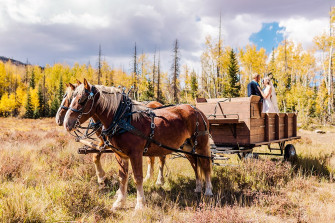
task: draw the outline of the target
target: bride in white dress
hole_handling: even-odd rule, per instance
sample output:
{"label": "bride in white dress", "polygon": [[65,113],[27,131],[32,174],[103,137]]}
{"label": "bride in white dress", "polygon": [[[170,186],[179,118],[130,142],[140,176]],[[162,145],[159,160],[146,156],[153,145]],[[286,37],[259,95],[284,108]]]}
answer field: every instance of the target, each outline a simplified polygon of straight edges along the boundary
{"label": "bride in white dress", "polygon": [[279,112],[275,90],[272,83],[270,78],[269,77],[265,77],[267,78],[264,78],[264,82],[265,88],[263,93],[259,87],[258,87],[263,97],[263,113],[277,113]]}

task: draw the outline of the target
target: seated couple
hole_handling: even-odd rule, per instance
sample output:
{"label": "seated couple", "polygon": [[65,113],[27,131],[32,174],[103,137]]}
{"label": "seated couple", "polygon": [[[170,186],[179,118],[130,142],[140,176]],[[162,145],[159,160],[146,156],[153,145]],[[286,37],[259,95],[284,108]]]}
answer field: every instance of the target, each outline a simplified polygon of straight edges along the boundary
{"label": "seated couple", "polygon": [[276,94],[272,83],[270,77],[267,77],[263,79],[263,83],[264,87],[263,92],[261,89],[258,83],[260,80],[260,76],[259,74],[255,74],[252,76],[253,80],[248,84],[247,90],[248,88],[248,98],[252,95],[256,95],[261,97],[261,101],[263,102],[263,107],[262,112],[265,113],[277,113],[279,112]]}

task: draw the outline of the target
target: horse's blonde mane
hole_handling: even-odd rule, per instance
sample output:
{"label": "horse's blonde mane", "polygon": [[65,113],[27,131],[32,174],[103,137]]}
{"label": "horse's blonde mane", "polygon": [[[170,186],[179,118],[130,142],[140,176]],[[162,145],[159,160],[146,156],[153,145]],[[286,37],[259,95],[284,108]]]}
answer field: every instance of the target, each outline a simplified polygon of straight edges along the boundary
{"label": "horse's blonde mane", "polygon": [[[66,88],[65,93],[68,100],[71,100],[71,96],[74,94],[75,90],[71,90],[73,89],[69,86],[67,87]],[[78,85],[76,84],[72,84],[77,88]],[[71,104],[71,101],[70,102]]]}
{"label": "horse's blonde mane", "polygon": [[[122,93],[120,89],[115,87],[108,87],[101,85],[94,85],[97,90],[100,94],[99,101],[97,101],[101,104],[102,108],[102,111],[108,110],[107,112],[108,116],[110,114],[114,114],[116,111],[119,105],[121,99]],[[132,112],[141,110],[145,110],[146,108],[143,104],[134,100],[132,100],[133,104],[132,105]],[[79,85],[75,90],[75,95],[79,93],[84,91],[84,85]],[[132,115],[133,119],[137,120],[142,114],[140,113],[135,113]]]}

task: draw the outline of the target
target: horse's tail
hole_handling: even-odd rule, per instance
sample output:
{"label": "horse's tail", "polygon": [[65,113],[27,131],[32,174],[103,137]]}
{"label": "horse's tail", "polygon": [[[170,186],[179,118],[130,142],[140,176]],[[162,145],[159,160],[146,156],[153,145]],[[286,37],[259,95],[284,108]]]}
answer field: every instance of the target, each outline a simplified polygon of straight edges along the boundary
{"label": "horse's tail", "polygon": [[[205,180],[205,175],[206,171],[208,174],[208,171],[211,176],[212,172],[212,159],[208,158],[203,158],[197,157],[197,173],[199,177],[200,180]],[[209,140],[206,146],[206,153],[201,154],[204,155],[208,157],[211,157],[211,154]]]}

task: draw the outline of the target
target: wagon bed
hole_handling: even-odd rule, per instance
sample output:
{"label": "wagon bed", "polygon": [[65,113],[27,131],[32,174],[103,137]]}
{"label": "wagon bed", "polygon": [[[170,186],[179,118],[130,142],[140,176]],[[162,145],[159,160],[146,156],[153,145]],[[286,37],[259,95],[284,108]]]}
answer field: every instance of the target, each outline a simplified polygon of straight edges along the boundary
{"label": "wagon bed", "polygon": [[[244,155],[248,152],[253,152],[253,148],[263,145],[268,145],[271,153],[274,150],[280,150],[280,154],[256,153],[260,155],[285,155],[286,150],[289,150],[287,145],[284,149],[285,142],[301,138],[297,134],[297,113],[262,113],[262,102],[259,102],[260,98],[259,96],[250,96],[252,97],[228,98],[218,98],[210,99],[198,98],[197,100],[196,107],[204,113],[208,119],[210,124],[209,128],[213,141],[211,146],[214,153],[236,153]],[[269,146],[273,143],[279,143],[279,149],[274,149]]]}

